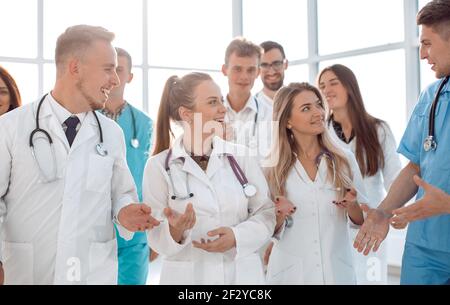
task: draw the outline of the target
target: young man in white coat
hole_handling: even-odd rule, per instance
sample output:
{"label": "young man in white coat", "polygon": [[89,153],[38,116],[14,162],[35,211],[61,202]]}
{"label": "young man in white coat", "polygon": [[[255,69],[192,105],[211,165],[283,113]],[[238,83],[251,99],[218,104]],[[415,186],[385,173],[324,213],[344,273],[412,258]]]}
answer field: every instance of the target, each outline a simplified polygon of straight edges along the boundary
{"label": "young man in white coat", "polygon": [[260,66],[262,51],[261,47],[242,37],[238,37],[231,41],[226,50],[225,55],[225,62],[222,67],[222,72],[228,79],[229,91],[224,102],[227,111],[226,120],[233,127],[235,136],[235,142],[249,147],[251,155],[257,157],[261,160],[269,153],[271,141],[272,108],[265,102],[252,95],[251,91],[260,72]]}
{"label": "young man in white coat", "polygon": [[2,243],[0,250],[0,274],[4,272],[4,284],[117,284],[117,247],[113,223],[117,224],[121,237],[131,239],[134,231],[142,231],[159,224],[150,214],[150,209],[145,205],[133,203],[138,200],[134,182],[126,163],[123,133],[117,124],[94,111],[103,108],[111,89],[120,83],[115,70],[117,63],[117,55],[111,43],[115,35],[100,27],[80,25],[68,28],[58,39],[55,54],[57,77],[54,89],[38,101],[19,108],[0,118],[0,224]]}

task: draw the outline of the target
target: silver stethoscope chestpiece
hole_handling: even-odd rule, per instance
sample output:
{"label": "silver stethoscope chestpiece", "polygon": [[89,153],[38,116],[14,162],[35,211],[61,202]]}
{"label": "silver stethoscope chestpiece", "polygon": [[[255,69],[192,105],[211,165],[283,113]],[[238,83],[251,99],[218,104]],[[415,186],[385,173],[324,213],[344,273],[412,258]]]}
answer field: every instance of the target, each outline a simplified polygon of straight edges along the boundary
{"label": "silver stethoscope chestpiece", "polygon": [[96,146],[97,153],[101,156],[107,156],[108,154],[107,150],[104,148],[102,143],[98,143]]}
{"label": "silver stethoscope chestpiece", "polygon": [[288,215],[285,220],[285,227],[287,228],[291,228],[293,225],[294,221],[292,216],[290,215]]}
{"label": "silver stethoscope chestpiece", "polygon": [[433,137],[434,136],[429,136],[425,139],[423,147],[426,152],[427,152],[431,150],[435,150],[437,146],[437,144]]}
{"label": "silver stethoscope chestpiece", "polygon": [[137,138],[133,138],[132,140],[131,138],[131,146],[136,149],[139,148],[139,140]]}
{"label": "silver stethoscope chestpiece", "polygon": [[243,186],[244,194],[249,198],[255,196],[257,192],[256,187],[250,184],[247,184]]}

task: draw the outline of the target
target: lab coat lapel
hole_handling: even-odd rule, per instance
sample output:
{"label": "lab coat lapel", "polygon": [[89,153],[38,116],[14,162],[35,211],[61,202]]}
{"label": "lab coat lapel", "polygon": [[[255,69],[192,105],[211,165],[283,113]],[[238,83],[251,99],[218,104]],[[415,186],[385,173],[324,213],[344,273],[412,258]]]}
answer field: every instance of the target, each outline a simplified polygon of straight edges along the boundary
{"label": "lab coat lapel", "polygon": [[215,174],[223,167],[226,161],[226,155],[234,155],[234,151],[231,143],[227,142],[216,136],[213,140],[213,150],[209,161],[206,173],[211,180]]}
{"label": "lab coat lapel", "polygon": [[185,163],[184,161],[183,171],[184,171],[192,175],[210,187],[212,186],[210,181],[208,177],[205,172],[201,169],[199,165],[189,157],[185,157]]}
{"label": "lab coat lapel", "polygon": [[[98,124],[92,112],[88,112],[83,122],[79,131],[78,131],[73,143],[72,144],[71,150],[74,151],[84,143],[89,140],[95,136],[96,136],[96,129],[98,129]],[[98,142],[100,142],[100,139],[98,139]]]}
{"label": "lab coat lapel", "polygon": [[172,152],[172,160],[183,158],[185,159],[182,169],[183,171],[195,177],[210,187],[212,186],[210,181],[207,175],[187,153],[184,148],[182,142],[183,134],[178,138],[177,138],[173,145]]}
{"label": "lab coat lapel", "polygon": [[[53,141],[56,141],[58,139],[62,142],[66,150],[69,151],[70,147],[62,126],[53,112],[51,108],[50,102],[47,97],[41,107],[40,115],[39,116],[40,128],[45,129],[51,136]],[[38,104],[36,104],[36,108],[35,112],[36,114]]]}

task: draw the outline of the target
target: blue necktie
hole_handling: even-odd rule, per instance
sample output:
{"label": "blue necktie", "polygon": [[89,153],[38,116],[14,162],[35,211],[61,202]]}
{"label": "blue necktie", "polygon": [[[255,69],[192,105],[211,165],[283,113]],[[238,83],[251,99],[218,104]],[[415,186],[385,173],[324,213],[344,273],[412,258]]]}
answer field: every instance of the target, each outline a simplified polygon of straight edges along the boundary
{"label": "blue necktie", "polygon": [[67,127],[65,133],[70,146],[71,146],[74,140],[77,133],[76,128],[77,126],[80,122],[79,118],[76,116],[71,116],[64,122]]}

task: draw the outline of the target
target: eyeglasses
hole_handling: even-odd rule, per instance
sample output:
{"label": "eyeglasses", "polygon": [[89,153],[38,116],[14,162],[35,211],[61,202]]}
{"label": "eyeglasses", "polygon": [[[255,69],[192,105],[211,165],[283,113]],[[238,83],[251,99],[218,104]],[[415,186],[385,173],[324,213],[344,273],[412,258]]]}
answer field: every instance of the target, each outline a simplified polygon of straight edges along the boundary
{"label": "eyeglasses", "polygon": [[285,60],[276,60],[278,61],[274,61],[271,63],[262,63],[260,64],[260,68],[263,70],[268,70],[271,68],[272,68],[276,71],[280,71],[282,69],[285,62]]}

